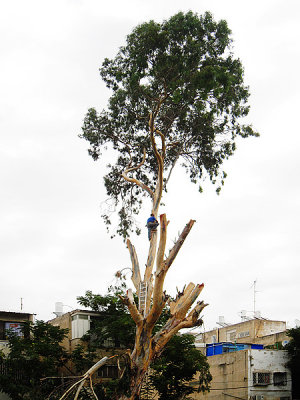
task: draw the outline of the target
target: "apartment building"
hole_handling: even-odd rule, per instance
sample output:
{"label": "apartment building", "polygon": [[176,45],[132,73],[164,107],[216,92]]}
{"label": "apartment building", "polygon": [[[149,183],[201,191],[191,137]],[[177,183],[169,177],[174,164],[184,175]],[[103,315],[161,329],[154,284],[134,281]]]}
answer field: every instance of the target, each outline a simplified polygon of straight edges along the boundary
{"label": "apartment building", "polygon": [[208,355],[208,359],[210,367],[210,371],[213,377],[211,384],[211,392],[203,394],[196,394],[192,397],[198,400],[202,399],[209,400],[227,400],[231,399],[250,400],[291,400],[292,396],[291,391],[292,387],[291,376],[290,372],[285,365],[288,359],[287,351],[281,350],[271,350],[254,348],[250,345],[244,345],[248,348],[236,347],[232,346],[231,348],[222,343],[222,350],[218,350],[219,354]]}

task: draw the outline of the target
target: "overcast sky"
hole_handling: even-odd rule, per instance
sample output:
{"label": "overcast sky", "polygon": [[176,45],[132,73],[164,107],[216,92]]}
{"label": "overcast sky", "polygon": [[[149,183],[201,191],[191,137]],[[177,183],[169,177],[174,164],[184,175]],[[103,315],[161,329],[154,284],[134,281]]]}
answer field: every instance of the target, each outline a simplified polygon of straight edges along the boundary
{"label": "overcast sky", "polygon": [[[236,154],[224,165],[228,176],[220,197],[215,194],[215,188],[206,183],[201,195],[178,168],[173,176],[163,210],[171,221],[169,227],[169,245],[190,218],[197,220],[166,280],[167,291],[173,295],[189,281],[206,284],[200,297],[210,304],[204,311],[205,329],[214,327],[219,316],[224,316],[226,322],[240,322],[240,310],[247,310],[249,317],[254,307],[253,283],[256,279],[256,309],[266,318],[286,321],[293,327],[296,318],[300,319],[299,298],[300,257],[299,174],[300,170],[299,89],[300,52],[299,47],[300,1],[184,0],[127,0],[56,0],[46,1],[0,0],[0,182],[1,187],[0,228],[0,263],[1,267],[0,310],[19,310],[23,298],[23,310],[37,314],[38,319],[48,320],[54,317],[54,303],[63,301],[65,312],[78,307],[76,297],[84,294],[86,290],[104,294],[108,285],[115,282],[114,274],[117,270],[130,266],[129,254],[121,239],[111,240],[101,219],[101,204],[106,198],[102,182],[106,162],[95,162],[87,155],[87,143],[78,137],[84,116],[89,107],[104,108],[110,93],[100,78],[98,69],[105,57],[113,57],[125,40],[126,35],[138,24],[153,19],[160,22],[179,11],[212,12],[216,20],[227,19],[234,41],[234,54],[241,59],[245,69],[245,80],[251,91],[249,120],[262,137],[239,140]],[[130,238],[137,248],[141,266],[146,262],[148,244],[145,220],[150,210],[147,202],[140,219],[143,236]]]}

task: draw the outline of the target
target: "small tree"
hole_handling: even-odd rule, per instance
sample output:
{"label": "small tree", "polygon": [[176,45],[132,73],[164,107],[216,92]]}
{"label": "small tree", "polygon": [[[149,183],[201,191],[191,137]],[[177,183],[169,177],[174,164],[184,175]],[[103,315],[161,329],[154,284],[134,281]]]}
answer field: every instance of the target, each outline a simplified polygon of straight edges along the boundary
{"label": "small tree", "polygon": [[[90,142],[89,153],[96,161],[105,149],[110,148],[117,152],[117,161],[108,165],[109,171],[104,178],[105,187],[119,214],[118,232],[125,240],[133,229],[134,216],[140,211],[143,196],[148,196],[152,203],[151,211],[157,219],[163,192],[176,165],[181,162],[192,182],[197,183],[207,175],[214,183],[219,182],[217,193],[223,184],[226,173],[221,170],[222,162],[234,153],[237,137],[257,136],[249,125],[243,125],[240,120],[248,114],[249,108],[247,104],[249,93],[243,82],[243,69],[240,60],[234,58],[230,50],[230,31],[225,21],[215,22],[209,12],[201,16],[190,13],[179,13],[160,24],[153,21],[138,26],[127,38],[127,43],[112,60],[106,59],[100,70],[102,78],[113,92],[107,109],[98,114],[95,109],[90,109],[84,121],[82,137]],[[135,346],[130,355],[131,388],[130,399],[138,399],[144,377],[151,362],[159,357],[168,341],[181,329],[202,325],[200,314],[205,306],[203,300],[190,309],[205,285],[189,283],[173,302],[163,290],[165,277],[195,221],[190,219],[169,253],[165,256],[168,222],[165,213],[160,218],[160,237],[158,247],[156,231],[151,237],[145,272],[142,279],[137,253],[129,238],[127,242],[132,264],[132,281],[139,299],[139,307],[135,304],[132,291],[128,290],[122,300],[127,307],[136,326]],[[170,301],[170,318],[158,332],[154,333],[154,328],[165,306]],[[103,216],[107,226],[111,224],[110,212],[105,212]],[[152,273],[156,258],[156,272]]]}
{"label": "small tree", "polygon": [[7,357],[2,357],[2,362],[5,367],[6,374],[0,374],[0,387],[2,391],[8,394],[15,400],[27,399],[34,400],[43,400],[60,382],[57,380],[48,379],[42,382],[41,379],[47,377],[58,376],[58,370],[65,364],[68,359],[68,355],[60,344],[68,331],[41,321],[37,321],[34,325],[30,322],[25,322],[21,329],[21,335],[18,335],[14,332],[8,332],[9,349],[10,351]]}

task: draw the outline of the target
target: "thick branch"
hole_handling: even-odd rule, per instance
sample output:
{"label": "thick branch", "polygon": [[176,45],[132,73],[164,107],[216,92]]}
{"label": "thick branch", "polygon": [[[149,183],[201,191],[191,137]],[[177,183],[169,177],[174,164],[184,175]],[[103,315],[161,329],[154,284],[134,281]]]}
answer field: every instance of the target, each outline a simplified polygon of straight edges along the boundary
{"label": "thick branch", "polygon": [[178,306],[176,311],[175,314],[176,319],[183,319],[193,303],[194,303],[201,292],[203,290],[204,284],[199,285],[198,283],[192,291],[189,296],[186,297],[184,302],[179,305]]}
{"label": "thick branch", "polygon": [[152,274],[153,267],[155,260],[156,255],[157,239],[157,232],[152,232],[151,238],[149,246],[149,250],[148,255],[146,267],[144,276],[144,280],[145,282],[149,280]]}
{"label": "thick branch", "polygon": [[142,315],[141,315],[136,306],[134,300],[132,293],[133,292],[129,289],[127,292],[127,296],[126,297],[119,295],[119,296],[123,303],[127,306],[132,318],[137,326],[138,326],[142,323],[143,319]]}
{"label": "thick branch", "polygon": [[166,152],[166,146],[164,133],[163,135],[158,129],[154,128],[154,131],[156,134],[157,132],[160,137],[162,142],[162,159],[164,160]]}
{"label": "thick branch", "polygon": [[170,304],[170,309],[171,315],[174,315],[182,305],[190,294],[191,294],[195,286],[195,284],[191,282],[190,282],[186,288],[184,289],[183,293],[179,293],[176,298],[174,302],[173,300]]}
{"label": "thick branch", "polygon": [[187,224],[171,250],[169,254],[169,255],[165,261],[166,268],[169,269],[177,255],[181,247],[190,231],[195,221],[196,220],[190,220],[188,224]]}
{"label": "thick branch", "polygon": [[151,197],[152,199],[154,196],[154,194],[152,190],[146,185],[142,182],[137,179],[133,178],[131,178],[127,176],[128,172],[130,172],[138,169],[144,164],[146,155],[146,151],[144,148],[143,155],[143,159],[141,162],[141,163],[134,167],[129,168],[129,167],[131,164],[131,159],[128,167],[121,175],[126,181],[133,183],[140,187],[147,192]]}
{"label": "thick branch", "polygon": [[199,316],[201,312],[207,305],[202,301],[197,303],[197,304],[189,314],[187,318],[183,319],[183,320],[172,317],[158,333],[154,336],[155,350],[155,354],[159,354],[166,344],[180,329],[189,328],[196,326],[200,326],[202,324],[202,320]]}
{"label": "thick branch", "polygon": [[[150,137],[152,148],[156,158],[158,166],[157,182],[155,192],[153,198],[153,212],[155,216],[156,217],[157,217],[158,209],[161,199],[163,186],[163,167],[164,163],[162,155],[160,155],[158,150],[157,147],[154,136],[155,129],[154,124],[154,117],[152,113],[150,113],[149,121]],[[161,135],[164,137],[162,134]]]}
{"label": "thick branch", "polygon": [[[163,220],[161,230],[162,230],[161,237],[162,242],[160,245],[159,253],[160,260],[157,260],[157,270],[156,270],[154,287],[153,296],[153,305],[151,310],[147,318],[147,322],[151,325],[154,325],[160,315],[165,304],[167,300],[165,295],[163,295],[163,289],[165,277],[168,270],[175,258],[183,243],[191,229],[193,225],[194,221],[192,220],[187,224],[179,238],[171,251],[169,256],[165,262],[163,260],[162,252],[164,252],[165,248],[164,242],[166,237],[166,225],[167,227],[166,217],[162,215]],[[166,263],[169,262],[169,264]]]}
{"label": "thick branch", "polygon": [[135,248],[131,243],[129,239],[127,239],[127,246],[130,254],[132,266],[132,274],[131,278],[134,285],[138,294],[139,291],[139,288],[141,280],[139,264]]}
{"label": "thick branch", "polygon": [[156,269],[156,273],[157,275],[160,271],[163,265],[163,260],[165,252],[166,243],[167,235],[167,223],[166,214],[162,214],[161,216],[160,214],[160,238],[159,245],[157,253],[157,257],[156,261],[157,265]]}

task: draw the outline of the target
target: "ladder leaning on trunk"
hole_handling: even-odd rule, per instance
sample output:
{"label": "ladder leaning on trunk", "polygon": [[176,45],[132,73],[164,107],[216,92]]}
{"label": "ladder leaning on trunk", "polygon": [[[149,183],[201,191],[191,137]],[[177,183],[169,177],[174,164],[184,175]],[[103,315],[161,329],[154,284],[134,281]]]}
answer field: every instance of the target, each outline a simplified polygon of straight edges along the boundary
{"label": "ladder leaning on trunk", "polygon": [[139,310],[143,315],[145,312],[147,296],[147,282],[142,282],[140,283],[139,292]]}

